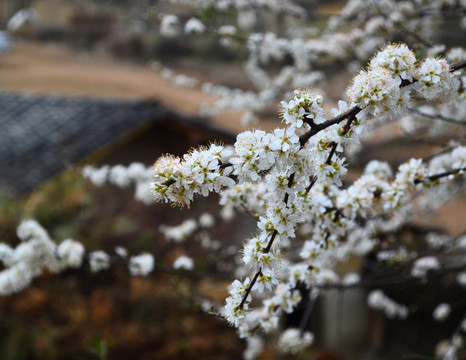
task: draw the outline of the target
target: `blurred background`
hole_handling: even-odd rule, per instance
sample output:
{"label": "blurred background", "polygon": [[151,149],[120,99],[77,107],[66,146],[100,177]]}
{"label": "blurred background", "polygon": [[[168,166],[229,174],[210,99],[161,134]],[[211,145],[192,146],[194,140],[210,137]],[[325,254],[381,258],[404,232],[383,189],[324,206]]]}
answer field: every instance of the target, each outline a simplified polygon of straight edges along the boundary
{"label": "blurred background", "polygon": [[[213,104],[214,98],[196,87],[178,87],[159,71],[161,64],[200,83],[210,82],[244,90],[254,90],[254,85],[241,68],[248,55],[244,47],[225,47],[213,36],[167,38],[158,31],[161,13],[174,13],[185,19],[197,15],[191,7],[155,1],[92,0],[0,0],[0,241],[17,245],[16,226],[24,219],[34,218],[47,229],[56,241],[71,238],[84,242],[86,249],[112,251],[117,246],[125,246],[132,255],[145,251],[155,254],[157,264],[170,266],[179,255],[186,254],[195,259],[195,269],[208,275],[195,276],[156,272],[146,278],[130,277],[125,266],[116,264],[108,271],[92,274],[87,267],[52,276],[46,272],[27,289],[17,294],[0,298],[0,360],[47,359],[240,359],[246,345],[225,322],[206,313],[205,299],[222,304],[227,292],[228,278],[213,275],[231,271],[227,261],[223,268],[219,261],[226,255],[220,251],[233,245],[232,257],[238,254],[242,241],[254,232],[255,220],[246,214],[238,215],[232,222],[219,222],[208,235],[220,244],[220,249],[207,249],[201,246],[203,234],[194,233],[182,244],[171,243],[159,232],[160,225],[178,225],[188,218],[197,219],[206,212],[218,214],[219,208],[217,196],[195,200],[189,210],[173,208],[166,204],[144,205],[134,199],[134,189],[121,189],[111,185],[96,187],[81,176],[80,169],[87,164],[98,166],[140,162],[150,166],[162,154],[182,155],[191,148],[212,142],[233,143],[237,133],[245,129],[239,112],[227,111],[210,117],[198,116],[202,104]],[[464,293],[451,276],[429,282],[428,289],[418,282],[388,286],[385,290],[399,301],[417,307],[416,314],[403,321],[387,319],[364,306],[366,289],[326,292],[311,316],[309,327],[316,337],[316,343],[311,350],[296,356],[284,356],[268,348],[259,359],[434,359],[435,346],[454,332],[464,306]],[[374,135],[365,141],[366,150],[352,161],[353,168],[347,180],[355,179],[369,160],[375,158],[389,161],[394,167],[413,156],[427,156],[439,149],[458,128],[453,127],[432,143],[404,137],[399,125],[389,125],[374,130]],[[417,225],[397,235],[414,244],[417,237],[433,229],[455,237],[465,232],[466,203],[464,193],[430,219],[420,219]],[[329,95],[328,110],[340,99],[353,72],[343,67],[331,68],[322,90]],[[345,1],[300,1],[302,5],[313,10],[312,26],[319,28],[345,5]],[[255,24],[254,31],[283,31],[294,18],[265,16]],[[258,127],[269,130],[279,125],[279,101],[260,111]],[[459,302],[447,322],[432,323],[432,309],[438,302],[439,292],[444,302]],[[464,43],[463,33],[450,30],[447,24],[439,36],[453,43]],[[364,273],[365,259],[358,259],[342,266],[342,272],[352,268]],[[304,305],[285,322],[297,326]],[[219,20],[236,23],[238,14],[231,10]],[[201,17],[206,23],[215,24],[215,14],[207,11]]]}

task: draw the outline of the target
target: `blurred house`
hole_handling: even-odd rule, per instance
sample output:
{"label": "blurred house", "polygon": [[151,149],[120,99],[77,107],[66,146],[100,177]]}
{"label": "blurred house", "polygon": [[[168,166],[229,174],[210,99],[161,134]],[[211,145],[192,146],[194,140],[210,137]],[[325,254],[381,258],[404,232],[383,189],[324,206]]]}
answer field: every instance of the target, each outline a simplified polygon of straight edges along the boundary
{"label": "blurred house", "polygon": [[29,192],[45,181],[77,163],[93,163],[97,162],[113,164],[118,163],[128,164],[134,161],[139,161],[148,164],[152,163],[163,153],[169,152],[181,155],[189,148],[218,138],[228,143],[235,138],[227,132],[209,125],[201,119],[182,115],[162,106],[156,100],[139,100],[135,101],[97,98],[93,97],[73,97],[16,92],[0,92],[0,181],[0,188],[6,189],[14,195],[23,195]]}

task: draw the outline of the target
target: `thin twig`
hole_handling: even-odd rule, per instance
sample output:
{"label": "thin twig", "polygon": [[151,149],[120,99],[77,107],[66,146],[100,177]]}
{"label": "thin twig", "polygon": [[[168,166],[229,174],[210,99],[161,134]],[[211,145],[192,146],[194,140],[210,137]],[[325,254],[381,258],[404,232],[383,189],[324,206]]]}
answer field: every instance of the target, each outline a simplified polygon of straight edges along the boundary
{"label": "thin twig", "polygon": [[428,47],[432,47],[433,45],[432,43],[426,40],[416,33],[410,30],[403,25],[400,21],[396,21],[394,20],[380,8],[376,1],[377,0],[373,0],[374,5],[377,9],[380,15],[381,15],[386,19],[396,26],[408,35],[412,37],[424,45]]}
{"label": "thin twig", "polygon": [[359,106],[355,106],[343,114],[342,114],[332,119],[330,119],[322,123],[317,125],[306,133],[300,136],[299,140],[302,148],[310,138],[315,135],[319,132],[325,129],[330,126],[337,124],[342,121],[352,116],[356,116],[362,110]]}
{"label": "thin twig", "polygon": [[463,271],[466,267],[466,263],[459,264],[461,265],[441,269],[437,271],[431,271],[427,274],[429,275],[427,279],[420,279],[419,277],[415,277],[411,275],[394,277],[382,279],[369,280],[361,281],[357,283],[351,284],[336,283],[324,284],[313,284],[313,286],[322,289],[331,289],[340,290],[360,288],[365,288],[380,287],[397,284],[410,282],[411,281],[416,281],[425,284],[429,280],[436,277],[454,272]]}
{"label": "thin twig", "polygon": [[242,309],[246,300],[250,293],[252,289],[252,288],[257,280],[258,277],[261,273],[261,269],[259,269],[259,270],[255,275],[245,292],[241,301],[237,308],[238,309]]}
{"label": "thin twig", "polygon": [[154,264],[154,271],[162,272],[164,273],[176,275],[185,275],[189,277],[200,279],[209,278],[217,280],[231,280],[231,275],[227,273],[214,273],[190,270],[175,269],[171,267],[162,265]]}
{"label": "thin twig", "polygon": [[442,150],[432,154],[428,156],[423,158],[423,161],[426,162],[427,162],[438,156],[440,156],[450,152],[456,147],[448,146],[446,148]]}
{"label": "thin twig", "polygon": [[439,114],[434,115],[426,113],[416,108],[409,108],[409,111],[413,112],[419,115],[424,117],[451,123],[463,126],[466,126],[466,121],[462,121],[444,116]]}
{"label": "thin twig", "polygon": [[313,175],[311,178],[310,184],[308,186],[305,191],[306,194],[308,194],[311,189],[317,181],[317,176]]}
{"label": "thin twig", "polygon": [[227,163],[223,163],[219,165],[220,169],[223,169],[234,165],[228,162]]}
{"label": "thin twig", "polygon": [[334,142],[332,142],[332,147],[330,152],[325,162],[326,165],[331,165],[332,161],[332,158],[335,153],[336,149],[338,145],[338,143]]}
{"label": "thin twig", "polygon": [[317,289],[313,289],[312,286],[309,291],[309,299],[305,309],[305,311],[302,318],[301,319],[300,323],[299,328],[300,337],[302,337],[308,324],[309,319],[312,311],[319,295],[321,290]]}
{"label": "thin twig", "polygon": [[[449,345],[452,346],[456,337],[461,333],[463,328],[463,324],[466,319],[466,311],[465,311],[462,316],[462,317],[455,330],[453,334],[450,338],[449,341]],[[446,359],[445,355],[441,360]]]}
{"label": "thin twig", "polygon": [[250,215],[255,218],[258,218],[259,215],[258,214],[253,212],[251,209],[246,207],[244,203],[241,203],[241,207],[244,211]]}
{"label": "thin twig", "polygon": [[428,181],[434,181],[447,176],[453,175],[466,171],[466,167],[462,167],[464,168],[454,169],[426,177],[422,179],[418,179],[414,180],[414,182],[415,184],[424,183]]}

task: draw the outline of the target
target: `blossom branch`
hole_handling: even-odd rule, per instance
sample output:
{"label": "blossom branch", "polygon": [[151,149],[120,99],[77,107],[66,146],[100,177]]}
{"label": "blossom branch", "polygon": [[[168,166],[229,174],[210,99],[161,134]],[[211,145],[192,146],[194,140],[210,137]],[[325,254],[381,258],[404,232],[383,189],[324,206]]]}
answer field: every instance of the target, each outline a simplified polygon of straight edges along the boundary
{"label": "blossom branch", "polygon": [[[246,290],[245,294],[244,294],[240,303],[237,307],[237,309],[242,309],[246,300],[249,295],[259,276],[262,272],[262,271],[261,267],[256,273],[251,281],[251,282]],[[275,229],[273,232],[271,237],[266,247],[263,251],[266,254],[270,252],[272,246],[275,239],[279,232]],[[295,173],[293,173],[289,176],[287,185],[290,189],[294,180]],[[289,199],[289,193],[286,193],[284,199],[284,203],[287,204]]]}
{"label": "blossom branch", "polygon": [[333,125],[337,124],[346,119],[350,117],[355,116],[362,110],[359,106],[354,106],[354,107],[342,114],[332,119],[330,119],[322,123],[317,125],[312,129],[305,134],[301,135],[299,139],[301,146],[304,146],[309,139],[321,131]]}
{"label": "blossom branch", "polygon": [[258,277],[261,273],[261,269],[258,269],[260,270],[256,273],[248,287],[247,287],[240,303],[237,307],[237,309],[242,309],[246,300],[248,297],[253,287],[256,282]]}
{"label": "blossom branch", "polygon": [[[299,139],[301,146],[304,146],[308,140],[319,132],[331,126],[339,123],[342,121],[351,117],[355,117],[363,109],[356,105],[344,113],[317,125],[306,133],[301,135]],[[450,72],[454,72],[461,69],[466,67],[466,61],[462,61],[457,63],[450,66]],[[410,80],[403,79],[400,85],[400,88],[411,85],[419,80],[416,79]]]}
{"label": "blossom branch", "polygon": [[423,179],[418,179],[414,180],[414,184],[424,183],[428,181],[433,181],[446,177],[460,173],[466,171],[466,166],[462,168],[449,170],[444,172],[429,176]]}
{"label": "blossom branch", "polygon": [[335,153],[336,149],[339,143],[333,142],[331,146],[331,150],[325,162],[326,165],[330,165],[331,164],[331,160],[333,156]]}

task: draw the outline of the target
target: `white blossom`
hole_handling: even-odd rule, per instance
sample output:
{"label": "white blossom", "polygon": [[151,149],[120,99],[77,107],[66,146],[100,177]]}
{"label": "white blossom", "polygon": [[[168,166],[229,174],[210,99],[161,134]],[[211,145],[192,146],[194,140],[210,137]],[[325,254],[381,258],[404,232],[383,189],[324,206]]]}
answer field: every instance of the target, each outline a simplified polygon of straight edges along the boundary
{"label": "white blossom", "polygon": [[204,32],[206,28],[205,27],[205,26],[199,19],[195,18],[190,18],[186,23],[184,29],[185,33],[190,34],[200,34]]}
{"label": "white blossom", "polygon": [[64,262],[65,266],[72,268],[79,268],[82,263],[85,251],[84,246],[79,242],[75,241],[71,239],[67,239],[62,242],[57,248],[57,254],[60,260]]}
{"label": "white blossom", "polygon": [[435,308],[433,314],[433,318],[437,321],[442,322],[446,320],[450,314],[451,310],[451,306],[449,304],[445,303],[441,303]]}
{"label": "white blossom", "polygon": [[136,256],[132,256],[129,261],[129,271],[132,276],[146,276],[152,272],[154,268],[155,261],[153,255],[147,253],[143,253]]}
{"label": "white blossom", "polygon": [[131,179],[126,168],[124,166],[120,165],[115,165],[117,166],[112,167],[109,172],[109,181],[114,184],[120,187],[124,188],[128,186],[131,182]]}
{"label": "white blossom", "polygon": [[169,37],[173,37],[179,34],[179,20],[177,16],[170,14],[168,14],[163,16],[160,26],[160,33],[165,36]]}
{"label": "white blossom", "polygon": [[174,261],[173,266],[176,269],[192,270],[194,268],[194,264],[192,259],[190,257],[183,255],[181,255]]}
{"label": "white blossom", "polygon": [[278,341],[278,345],[281,350],[286,353],[295,354],[303,350],[308,347],[313,343],[314,339],[313,334],[309,332],[305,332],[301,334],[299,329],[289,328],[282,333]]}
{"label": "white blossom", "polygon": [[100,272],[100,271],[109,269],[110,265],[110,256],[106,253],[102,251],[96,251],[89,253],[89,262],[90,268],[92,272]]}
{"label": "white blossom", "polygon": [[440,264],[437,258],[432,256],[427,256],[429,257],[423,257],[416,260],[413,265],[411,272],[412,276],[423,278],[425,278],[429,270],[436,270],[440,268]]}
{"label": "white blossom", "polygon": [[159,230],[164,235],[167,240],[172,240],[178,243],[180,243],[184,241],[198,229],[198,223],[193,219],[188,219],[179,225],[170,227],[166,225],[160,225]]}
{"label": "white blossom", "polygon": [[83,177],[87,178],[95,185],[100,187],[101,186],[106,182],[110,167],[108,166],[104,166],[98,169],[95,168],[89,165],[87,165],[83,167],[82,173]]}
{"label": "white blossom", "polygon": [[419,91],[428,100],[434,100],[441,102],[451,102],[455,97],[460,84],[455,74],[450,72],[450,67],[445,59],[440,59],[426,58],[419,66],[416,76],[419,80],[416,86]]}
{"label": "white blossom", "polygon": [[199,225],[202,227],[207,229],[213,227],[215,224],[215,217],[208,213],[204,213],[200,216],[199,221]]}
{"label": "white blossom", "polygon": [[409,313],[408,309],[405,305],[399,304],[394,301],[385,295],[383,291],[379,290],[372,290],[368,297],[368,304],[371,308],[382,311],[386,314],[387,317],[392,318],[396,318],[405,319]]}

